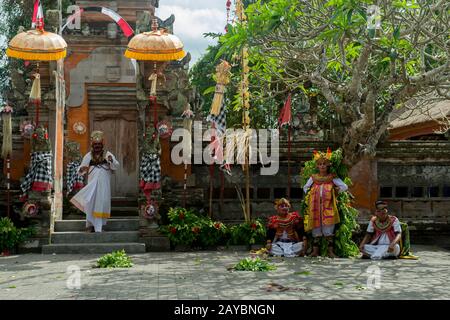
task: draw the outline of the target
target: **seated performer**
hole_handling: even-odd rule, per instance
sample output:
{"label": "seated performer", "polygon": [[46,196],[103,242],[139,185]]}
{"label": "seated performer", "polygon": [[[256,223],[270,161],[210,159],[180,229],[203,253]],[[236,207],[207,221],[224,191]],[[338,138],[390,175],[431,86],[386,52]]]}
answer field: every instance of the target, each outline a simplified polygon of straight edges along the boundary
{"label": "seated performer", "polygon": [[401,226],[397,217],[388,214],[387,203],[384,201],[378,201],[375,203],[376,207],[375,216],[371,218],[367,229],[367,233],[360,245],[360,250],[363,254],[363,258],[380,259],[390,257],[398,257],[400,253],[400,247],[399,242],[401,238]]}
{"label": "seated performer", "polygon": [[288,200],[284,198],[275,201],[275,208],[277,211],[278,215],[269,217],[267,232],[268,238],[266,247],[272,255],[277,256],[293,257],[296,256],[304,256],[307,247],[306,240],[303,229],[303,223],[301,218],[297,212],[288,212],[291,206]]}

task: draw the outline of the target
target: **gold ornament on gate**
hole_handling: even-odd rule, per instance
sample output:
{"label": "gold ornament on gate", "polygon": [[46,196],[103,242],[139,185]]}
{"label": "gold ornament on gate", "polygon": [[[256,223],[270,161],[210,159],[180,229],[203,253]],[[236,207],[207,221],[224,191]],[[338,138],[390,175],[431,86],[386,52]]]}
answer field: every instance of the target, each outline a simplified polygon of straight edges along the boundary
{"label": "gold ornament on gate", "polygon": [[216,68],[216,79],[217,85],[216,83],[215,93],[211,107],[210,114],[213,115],[218,116],[222,107],[226,86],[230,82],[231,74],[230,69],[231,71],[231,65],[227,61],[223,60]]}

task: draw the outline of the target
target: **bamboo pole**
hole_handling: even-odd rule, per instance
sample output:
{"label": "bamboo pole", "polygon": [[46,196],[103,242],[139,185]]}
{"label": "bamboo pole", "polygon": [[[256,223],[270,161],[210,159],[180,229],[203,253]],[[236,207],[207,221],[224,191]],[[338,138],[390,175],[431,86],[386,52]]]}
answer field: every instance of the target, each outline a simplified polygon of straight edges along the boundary
{"label": "bamboo pole", "polygon": [[[248,76],[249,72],[248,61],[248,47],[244,46],[242,50],[242,72],[241,93],[243,112],[242,125],[245,132],[250,129],[250,121],[249,110],[250,106],[249,99],[249,89]],[[245,155],[245,162],[244,167],[245,177],[246,199],[244,214],[246,222],[249,222],[251,219],[250,202],[250,174],[249,155],[249,151],[250,143],[246,146]],[[244,8],[242,0],[236,0],[236,12],[240,22],[245,26],[247,20],[245,15]]]}
{"label": "bamboo pole", "polygon": [[[65,86],[63,69],[64,67],[64,60],[60,58],[57,62],[57,70],[54,74],[56,79],[55,83],[56,87],[55,102],[56,106],[55,115],[55,132],[54,167],[54,192],[53,207],[50,224],[50,242],[51,240],[51,236],[54,231],[55,220],[59,220],[62,219],[63,213],[63,160],[64,138],[64,119],[65,97]],[[62,35],[62,0],[58,0],[59,18],[59,35]]]}

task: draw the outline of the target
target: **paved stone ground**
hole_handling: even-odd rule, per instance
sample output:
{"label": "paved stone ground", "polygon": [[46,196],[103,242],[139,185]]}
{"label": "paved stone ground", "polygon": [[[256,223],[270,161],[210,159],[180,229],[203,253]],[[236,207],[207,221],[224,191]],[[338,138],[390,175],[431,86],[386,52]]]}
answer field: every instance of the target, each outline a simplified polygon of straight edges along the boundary
{"label": "paved stone ground", "polygon": [[[226,269],[245,257],[249,257],[249,252],[218,251],[211,252],[173,252],[140,254],[131,256],[135,265],[128,269],[100,269],[92,268],[99,255],[51,255],[29,254],[0,258],[0,300],[9,299],[191,299],[361,299],[450,299],[450,251],[430,246],[414,246],[413,253],[420,256],[420,260],[387,260],[379,262],[357,259],[299,258],[277,258],[271,260],[277,267],[277,271],[265,272],[231,272]],[[81,273],[81,289],[68,289],[66,283],[69,276],[67,269],[71,265],[79,266]],[[380,289],[370,289],[367,282],[369,274],[366,268],[377,265],[381,271]]]}

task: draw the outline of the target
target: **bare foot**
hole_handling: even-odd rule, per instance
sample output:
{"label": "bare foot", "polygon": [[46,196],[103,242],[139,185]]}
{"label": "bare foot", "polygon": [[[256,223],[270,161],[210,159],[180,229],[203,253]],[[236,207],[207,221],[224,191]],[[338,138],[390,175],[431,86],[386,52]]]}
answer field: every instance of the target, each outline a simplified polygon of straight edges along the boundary
{"label": "bare foot", "polygon": [[313,251],[311,255],[309,256],[314,257],[318,257],[319,255],[319,247],[313,247]]}
{"label": "bare foot", "polygon": [[333,251],[333,247],[328,247],[328,257],[333,258],[337,258],[337,256],[335,255]]}

